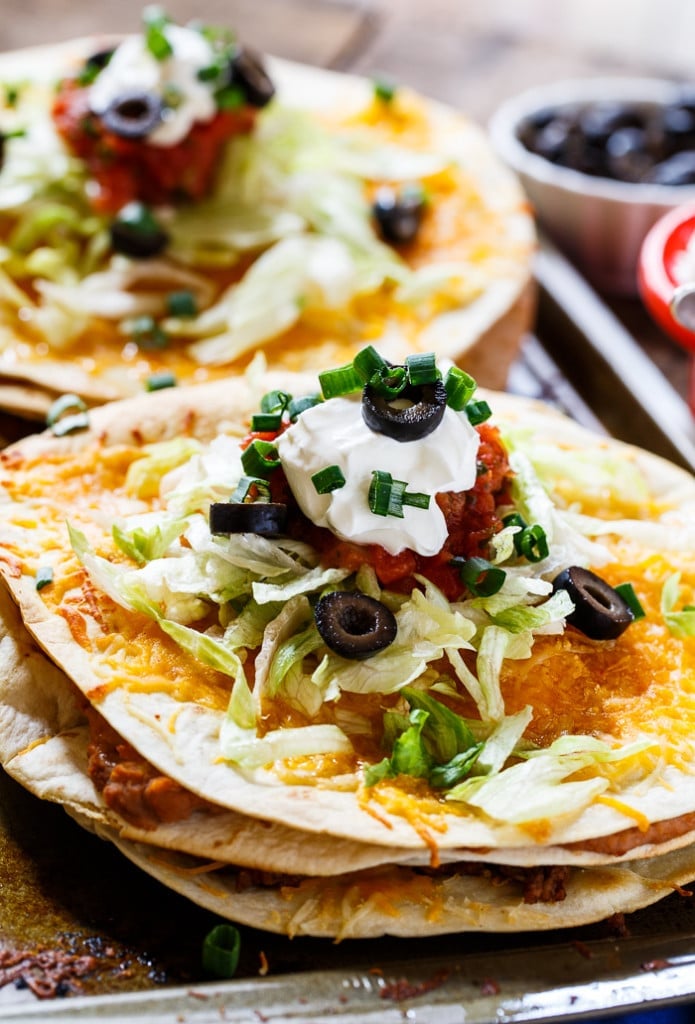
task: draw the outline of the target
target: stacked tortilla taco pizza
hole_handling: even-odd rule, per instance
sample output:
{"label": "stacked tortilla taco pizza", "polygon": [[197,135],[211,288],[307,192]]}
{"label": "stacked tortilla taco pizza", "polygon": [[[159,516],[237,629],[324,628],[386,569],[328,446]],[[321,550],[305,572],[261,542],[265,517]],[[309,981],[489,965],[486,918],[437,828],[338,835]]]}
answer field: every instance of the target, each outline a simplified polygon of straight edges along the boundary
{"label": "stacked tortilla taco pizza", "polygon": [[591,434],[539,403],[479,390],[470,375],[432,353],[415,353],[396,364],[368,345],[350,361],[311,376],[271,371],[138,396],[91,410],[81,422],[30,437],[2,452],[0,535],[4,633],[0,755],[6,770],[40,796],[58,802],[157,878],[228,918],[290,935],[349,937],[546,929],[589,922],[650,904],[695,878],[694,850],[695,488],[691,475],[646,452]]}
{"label": "stacked tortilla taco pizza", "polygon": [[59,395],[74,391],[89,406],[171,383],[200,382],[241,372],[260,348],[269,366],[297,371],[346,362],[369,341],[397,363],[410,351],[436,351],[459,362],[488,386],[501,387],[531,313],[532,217],[515,177],[494,157],[483,131],[468,118],[407,90],[282,61],[263,61],[228,31],[201,24],[177,25],[159,9],[147,7],[140,32],[123,40],[89,38],[0,56],[0,139],[0,406],[41,420]]}

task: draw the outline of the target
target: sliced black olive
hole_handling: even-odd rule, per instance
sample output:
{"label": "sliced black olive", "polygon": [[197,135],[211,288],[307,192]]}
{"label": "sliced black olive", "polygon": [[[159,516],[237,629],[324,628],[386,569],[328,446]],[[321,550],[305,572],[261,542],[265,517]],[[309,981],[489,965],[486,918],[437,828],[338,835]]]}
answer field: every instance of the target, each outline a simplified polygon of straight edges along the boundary
{"label": "sliced black olive", "polygon": [[383,187],[378,190],[372,206],[373,214],[382,237],[385,241],[395,244],[410,242],[416,237],[421,223],[424,210],[424,198],[421,190],[415,188],[404,189],[399,193],[388,187]]}
{"label": "sliced black olive", "polygon": [[243,47],[236,53],[231,62],[230,86],[237,86],[242,92],[246,101],[252,106],[259,108],[266,106],[275,95],[275,88],[265,69],[263,62],[258,54]]}
{"label": "sliced black olive", "polygon": [[278,536],[284,532],[287,520],[287,507],[284,503],[266,502],[247,503],[239,502],[222,502],[210,504],[209,519],[210,532],[214,535],[244,533],[253,533],[263,536]]}
{"label": "sliced black olive", "polygon": [[157,255],[168,245],[169,237],[148,206],[138,201],[132,201],[121,209],[110,226],[111,245],[116,252],[135,258],[147,258]]}
{"label": "sliced black olive", "polygon": [[601,640],[614,639],[621,635],[634,620],[634,613],[622,596],[603,579],[584,567],[572,566],[560,573],[553,581],[553,592],[563,589],[567,591],[575,606],[574,611],[566,617],[568,622],[591,639]]}
{"label": "sliced black olive", "polygon": [[115,46],[97,51],[89,56],[85,62],[85,69],[91,73],[97,73],[102,70],[107,66],[115,52]]}
{"label": "sliced black olive", "polygon": [[397,631],[397,624],[394,614],[381,602],[360,592],[334,591],[322,597],[315,607],[315,619],[317,628],[326,645],[333,651],[345,658],[364,659],[388,647],[394,641]]}
{"label": "sliced black olive", "polygon": [[447,400],[446,389],[442,380],[432,383],[417,385],[407,385],[395,399],[391,399],[379,393],[375,387],[369,383],[363,388],[362,403],[362,413],[364,421],[371,430],[401,442],[405,442],[419,439],[433,432],[441,422],[446,408]]}
{"label": "sliced black olive", "polygon": [[163,108],[162,100],[158,95],[140,90],[135,90],[130,92],[125,92],[112,101],[101,115],[102,123],[107,130],[123,138],[134,140],[143,139],[158,125],[162,118]]}

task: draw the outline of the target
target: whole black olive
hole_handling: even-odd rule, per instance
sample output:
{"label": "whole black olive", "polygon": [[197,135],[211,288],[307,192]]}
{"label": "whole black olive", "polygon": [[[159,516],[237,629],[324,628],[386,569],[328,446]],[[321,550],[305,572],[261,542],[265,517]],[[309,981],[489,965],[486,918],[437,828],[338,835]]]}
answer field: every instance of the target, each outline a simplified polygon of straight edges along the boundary
{"label": "whole black olive", "polygon": [[647,133],[645,129],[636,127],[624,127],[617,130],[610,135],[606,142],[606,148],[608,168],[612,176],[618,179],[630,182],[640,181],[648,171],[652,162],[648,149]]}
{"label": "whole black olive", "polygon": [[258,53],[242,47],[231,60],[229,85],[238,87],[242,92],[247,103],[254,107],[261,108],[267,105],[275,94],[275,88]]}
{"label": "whole black olive", "polygon": [[415,238],[419,230],[424,210],[424,199],[421,189],[403,189],[398,194],[394,189],[384,186],[378,190],[373,203],[372,211],[382,238],[391,244],[407,243]]}
{"label": "whole black olive", "polygon": [[599,640],[614,639],[621,635],[634,620],[634,613],[622,596],[603,579],[589,570],[578,566],[572,566],[561,572],[553,581],[553,591],[566,590],[575,605],[574,611],[566,617],[568,622],[589,638]]}
{"label": "whole black olive", "polygon": [[401,442],[417,440],[433,432],[441,422],[447,405],[447,394],[443,381],[439,380],[433,383],[417,385],[407,384],[396,398],[391,399],[380,393],[370,382],[364,386],[362,397],[362,413],[364,421],[371,430]]}
{"label": "whole black olive", "polygon": [[162,120],[163,104],[160,97],[152,93],[135,90],[123,93],[111,102],[101,115],[102,123],[107,130],[125,139],[137,140],[145,138]]}
{"label": "whole black olive", "polygon": [[284,532],[287,520],[287,507],[284,503],[268,502],[228,502],[211,503],[209,511],[209,524],[211,534],[216,535],[243,533],[252,533],[263,536],[278,536]]}
{"label": "whole black olive", "polygon": [[163,250],[168,243],[169,237],[149,208],[139,201],[132,201],[120,210],[110,226],[110,236],[113,249],[117,252],[136,259],[153,257]]}
{"label": "whole black olive", "polygon": [[366,658],[386,648],[394,641],[397,631],[396,619],[392,612],[381,602],[358,591],[334,591],[323,596],[318,602],[315,609],[316,626],[326,646],[342,657],[359,660]]}
{"label": "whole black olive", "polygon": [[605,101],[591,104],[584,109],[579,119],[579,127],[588,142],[600,145],[604,145],[612,133],[621,128],[630,127],[645,128],[645,115],[641,110],[629,104]]}
{"label": "whole black olive", "polygon": [[686,150],[675,154],[654,166],[645,180],[650,182],[668,186],[689,185],[695,183],[695,150]]}

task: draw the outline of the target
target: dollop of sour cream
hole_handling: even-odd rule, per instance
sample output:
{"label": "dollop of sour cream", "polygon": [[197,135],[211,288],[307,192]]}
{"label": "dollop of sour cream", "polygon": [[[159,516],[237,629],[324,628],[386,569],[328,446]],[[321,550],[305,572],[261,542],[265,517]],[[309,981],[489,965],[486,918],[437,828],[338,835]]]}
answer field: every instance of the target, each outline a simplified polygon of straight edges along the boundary
{"label": "dollop of sour cream", "polygon": [[164,60],[157,60],[147,47],[145,38],[141,35],[130,37],[117,47],[109,62],[89,88],[89,106],[96,115],[102,115],[111,104],[127,93],[140,92],[153,93],[166,100],[168,95],[176,97],[176,105],[165,105],[162,121],[146,136],[148,143],[162,147],[174,145],[186,137],[196,122],[209,122],[216,113],[217,107],[210,83],[198,79],[198,71],[213,64],[214,57],[213,50],[208,40],[199,32],[169,23],[164,31],[173,53]]}
{"label": "dollop of sour cream", "polygon": [[[440,425],[430,434],[419,440],[400,442],[371,430],[362,418],[361,395],[331,399],[308,409],[278,438],[277,445],[282,465],[290,487],[303,513],[315,524],[329,529],[340,538],[362,544],[378,544],[394,555],[407,547],[426,557],[440,551],[447,537],[446,520],[435,499],[436,492],[469,490],[476,481],[479,435],[471,425],[466,414],[447,407]],[[407,481],[407,491],[425,493],[431,496],[429,508],[424,509],[403,505],[403,518],[378,515],[370,510],[368,496],[373,470],[388,471],[395,480]],[[334,465],[339,466],[346,481],[345,485],[326,494],[318,494],[311,478],[315,473]]]}

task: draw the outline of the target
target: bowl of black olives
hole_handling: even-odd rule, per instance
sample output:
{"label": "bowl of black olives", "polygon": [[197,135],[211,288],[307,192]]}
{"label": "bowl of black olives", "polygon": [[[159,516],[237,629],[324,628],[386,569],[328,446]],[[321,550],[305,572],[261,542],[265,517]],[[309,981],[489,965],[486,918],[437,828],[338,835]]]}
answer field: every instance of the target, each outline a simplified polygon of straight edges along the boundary
{"label": "bowl of black olives", "polygon": [[641,244],[651,226],[670,209],[695,200],[695,84],[636,78],[592,78],[562,81],[533,88],[505,101],[494,114],[489,125],[491,140],[501,157],[517,172],[536,213],[539,225],[598,289],[609,294],[637,295],[637,265]]}

